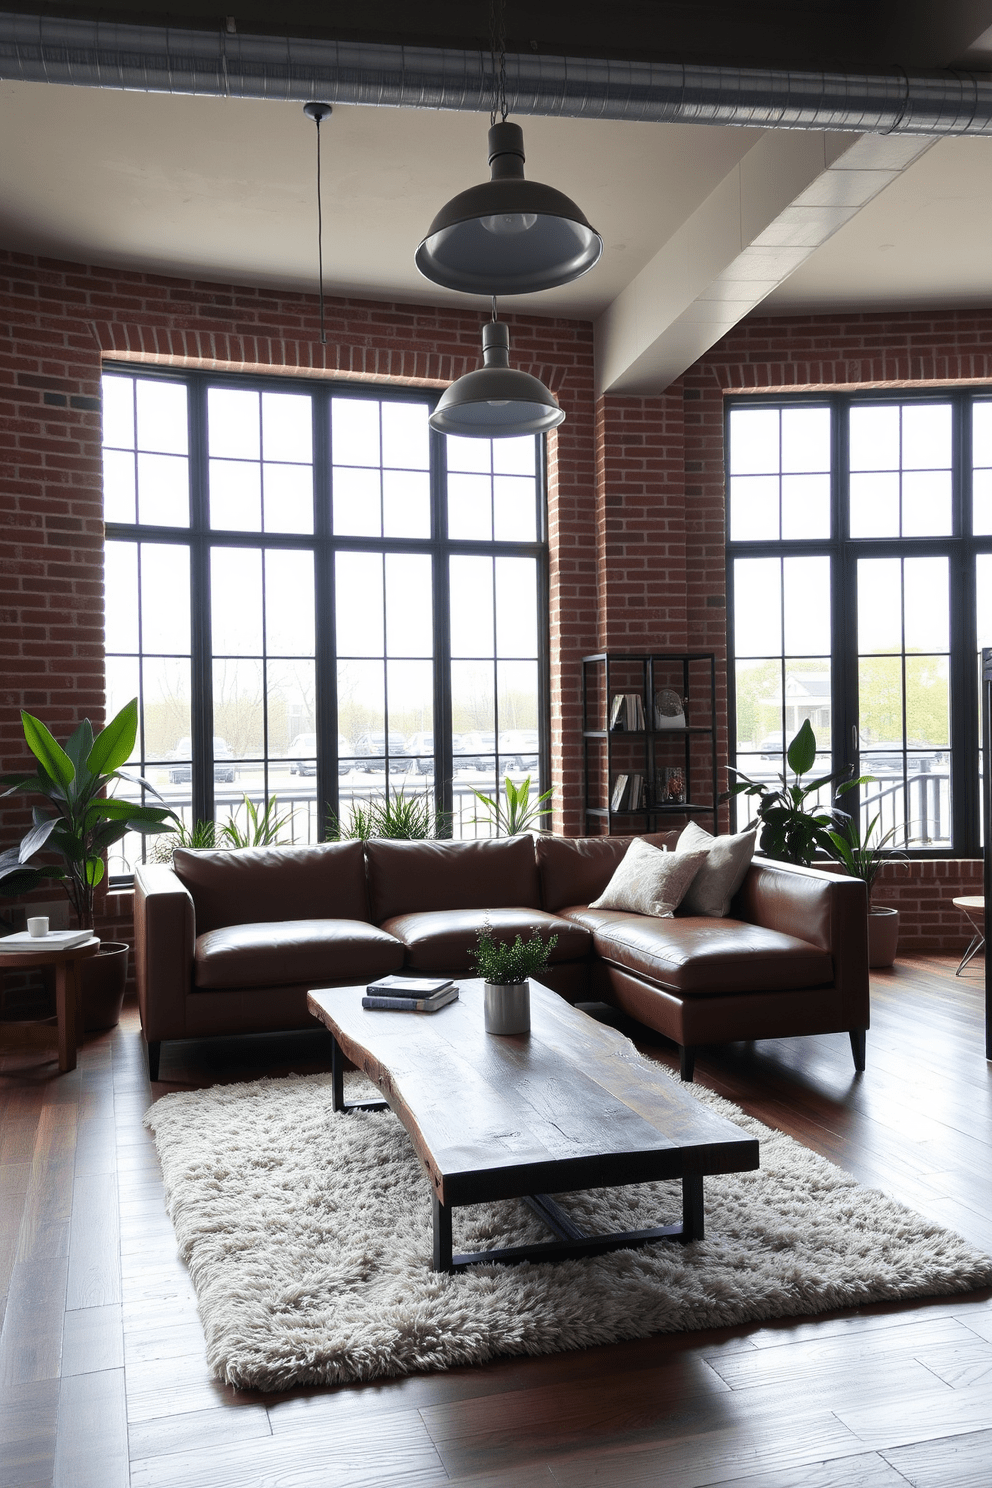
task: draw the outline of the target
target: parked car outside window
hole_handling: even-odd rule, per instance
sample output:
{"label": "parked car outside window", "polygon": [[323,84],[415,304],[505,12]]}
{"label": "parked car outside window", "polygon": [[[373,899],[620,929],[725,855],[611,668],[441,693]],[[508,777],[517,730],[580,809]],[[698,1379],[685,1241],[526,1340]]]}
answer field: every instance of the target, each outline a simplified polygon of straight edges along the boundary
{"label": "parked car outside window", "polygon": [[[190,783],[192,779],[192,766],[190,760],[192,749],[191,736],[181,738],[169,758],[179,762],[169,767],[169,779],[172,784]],[[214,781],[225,783],[234,783],[236,776],[236,771],[233,762],[233,753],[226,741],[218,736],[214,736],[213,743],[214,765]]]}
{"label": "parked car outside window", "polygon": [[482,731],[470,731],[461,735],[455,750],[454,768],[459,769],[489,770],[495,765],[496,737],[494,732]]}
{"label": "parked car outside window", "polygon": [[538,764],[539,734],[536,730],[506,730],[499,735],[499,750],[502,766],[507,769],[530,771],[537,770]]}
{"label": "parked car outside window", "polygon": [[[289,767],[290,773],[302,776],[314,776],[316,772],[317,733],[305,733],[297,736],[291,744],[288,752],[292,756]],[[338,776],[350,773],[351,762],[343,757],[350,754],[350,743],[344,735],[338,734],[337,738],[338,756]]]}
{"label": "parked car outside window", "polygon": [[432,732],[421,731],[411,735],[405,742],[405,754],[411,758],[412,762],[411,769],[420,774],[432,774],[434,769],[433,753],[434,749],[434,736]]}
{"label": "parked car outside window", "polygon": [[[384,768],[385,745],[386,737],[385,732],[371,732],[363,735],[356,741],[354,753],[357,757],[354,764],[355,769],[370,772],[378,772]],[[390,732],[389,737],[390,768],[393,773],[401,773],[410,769],[410,762],[405,752],[404,737],[400,734]]]}

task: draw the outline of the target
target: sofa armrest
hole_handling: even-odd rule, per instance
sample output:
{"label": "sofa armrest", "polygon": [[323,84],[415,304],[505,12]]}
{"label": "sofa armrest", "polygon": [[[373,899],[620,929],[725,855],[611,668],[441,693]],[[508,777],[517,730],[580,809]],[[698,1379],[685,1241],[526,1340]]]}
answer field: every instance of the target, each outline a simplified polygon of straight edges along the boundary
{"label": "sofa armrest", "polygon": [[136,977],[142,1024],[147,1042],[184,1037],[186,1029],[186,999],[191,990],[195,936],[194,906],[191,895],[170,867],[163,865],[139,865],[135,872],[135,897],[134,908]]}
{"label": "sofa armrest", "polygon": [[863,880],[820,869],[801,867],[770,860],[755,859],[731,908],[731,914],[743,920],[788,934],[831,952],[834,964],[835,982],[850,1028],[868,1027],[869,990],[867,936],[867,889]]}

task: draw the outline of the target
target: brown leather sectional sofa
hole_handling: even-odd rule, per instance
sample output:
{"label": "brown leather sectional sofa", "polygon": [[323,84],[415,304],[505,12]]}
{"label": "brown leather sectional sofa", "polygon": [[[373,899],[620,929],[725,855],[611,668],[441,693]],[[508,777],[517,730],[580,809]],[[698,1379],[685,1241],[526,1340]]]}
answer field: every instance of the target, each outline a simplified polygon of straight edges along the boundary
{"label": "brown leather sectional sofa", "polygon": [[[386,840],[233,850],[176,850],[173,867],[143,866],[136,872],[135,921],[138,992],[152,1078],[157,1077],[161,1041],[313,1027],[305,999],[310,988],[354,985],[403,968],[455,976],[472,975],[469,954],[485,917],[500,938],[537,930],[559,937],[543,981],[570,1001],[606,1000],[680,1044],[682,1077],[691,1080],[695,1046],[733,1040],[848,1031],[857,1069],[863,1069],[869,1014],[865,888],[862,880],[755,859],[726,919],[679,915],[663,919],[587,907],[603,892],[632,838],[520,837],[463,842]],[[673,847],[678,833],[653,835],[648,842]]]}

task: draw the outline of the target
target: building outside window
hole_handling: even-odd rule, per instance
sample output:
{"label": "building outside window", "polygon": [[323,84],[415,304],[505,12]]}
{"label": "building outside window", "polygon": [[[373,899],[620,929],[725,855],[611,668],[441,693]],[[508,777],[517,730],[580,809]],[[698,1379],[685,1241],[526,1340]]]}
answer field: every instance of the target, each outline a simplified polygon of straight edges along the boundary
{"label": "building outside window", "polygon": [[[992,401],[984,391],[966,390],[733,399],[727,409],[728,592],[730,597],[731,763],[756,779],[772,779],[785,768],[784,751],[802,722],[809,718],[818,742],[818,771],[848,766],[876,778],[861,793],[863,824],[878,812],[883,830],[896,827],[893,845],[915,852],[975,856],[981,851],[979,690],[976,656],[992,639]],[[749,803],[737,804],[742,822]]]}
{"label": "building outside window", "polygon": [[[137,695],[141,722],[133,766],[187,822],[247,820],[245,799],[281,818],[280,841],[313,842],[350,825],[356,806],[397,793],[425,795],[459,837],[489,834],[472,788],[494,793],[504,777],[545,779],[547,692],[547,564],[542,443],[533,437],[495,441],[442,438],[428,429],[434,399],[423,391],[195,374],[170,375],[112,367],[103,376],[108,716]],[[138,838],[126,840],[110,869],[117,878],[130,873],[144,850]]]}

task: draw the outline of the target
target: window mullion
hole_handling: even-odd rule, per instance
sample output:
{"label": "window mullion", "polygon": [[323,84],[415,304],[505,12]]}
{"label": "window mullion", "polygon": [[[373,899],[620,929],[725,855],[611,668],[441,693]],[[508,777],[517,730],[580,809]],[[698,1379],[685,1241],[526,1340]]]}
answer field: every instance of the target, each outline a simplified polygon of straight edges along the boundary
{"label": "window mullion", "polygon": [[205,378],[192,377],[188,385],[190,428],[190,458],[191,660],[193,685],[191,691],[191,824],[214,819],[213,722],[213,675],[210,603],[209,474],[206,408],[207,386]]}

